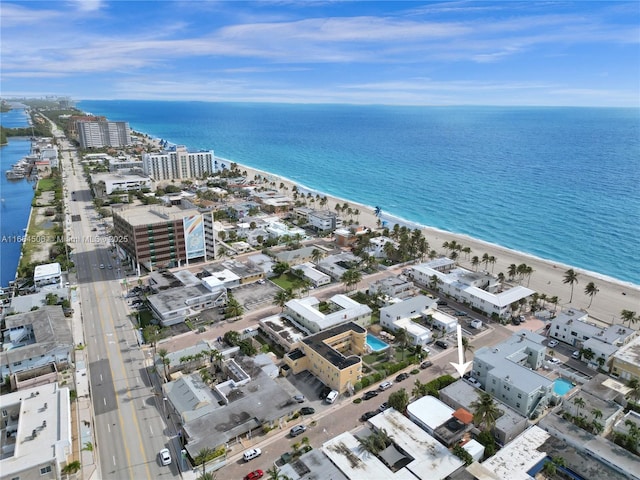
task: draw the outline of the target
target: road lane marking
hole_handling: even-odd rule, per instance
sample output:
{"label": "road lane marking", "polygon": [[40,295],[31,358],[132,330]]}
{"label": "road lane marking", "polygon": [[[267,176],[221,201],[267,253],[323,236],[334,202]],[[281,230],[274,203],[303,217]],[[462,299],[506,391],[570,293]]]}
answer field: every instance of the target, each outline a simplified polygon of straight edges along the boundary
{"label": "road lane marking", "polygon": [[103,376],[104,375],[100,374],[100,380],[103,381]]}
{"label": "road lane marking", "polygon": [[115,455],[112,457],[113,461],[113,465],[115,466],[116,464]]}
{"label": "road lane marking", "polygon": [[110,425],[111,424],[107,423],[108,428],[108,432],[111,433]]}
{"label": "road lane marking", "polygon": [[154,435],[153,430],[151,425],[149,425],[149,428],[152,436]]}
{"label": "road lane marking", "polygon": [[103,400],[105,407],[107,405],[106,400],[105,396],[104,398],[103,396]]}

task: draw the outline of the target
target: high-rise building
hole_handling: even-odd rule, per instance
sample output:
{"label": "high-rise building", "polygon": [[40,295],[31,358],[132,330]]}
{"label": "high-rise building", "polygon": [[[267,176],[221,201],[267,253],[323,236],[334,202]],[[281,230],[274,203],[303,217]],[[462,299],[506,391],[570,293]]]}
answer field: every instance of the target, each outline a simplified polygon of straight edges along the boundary
{"label": "high-rise building", "polygon": [[82,149],[109,147],[121,147],[131,144],[131,136],[128,122],[96,121],[80,120],[76,122],[75,127],[80,145]]}
{"label": "high-rise building", "polygon": [[157,205],[153,208],[142,207],[124,208],[113,213],[114,229],[114,239],[121,252],[138,272],[141,267],[150,271],[159,268],[177,267],[194,262],[211,260],[215,257],[214,246],[213,211],[194,208],[161,207]]}
{"label": "high-rise building", "polygon": [[185,146],[177,146],[158,153],[148,153],[143,155],[143,170],[145,174],[157,181],[162,181],[178,179],[189,179],[202,177],[214,173],[215,169],[214,150],[193,152],[189,152]]}

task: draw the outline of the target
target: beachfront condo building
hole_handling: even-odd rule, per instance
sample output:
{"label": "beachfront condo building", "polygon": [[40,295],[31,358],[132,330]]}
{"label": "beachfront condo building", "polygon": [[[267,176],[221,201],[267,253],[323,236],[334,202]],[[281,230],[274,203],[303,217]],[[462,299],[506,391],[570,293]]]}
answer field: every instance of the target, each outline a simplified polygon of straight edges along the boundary
{"label": "beachfront condo building", "polygon": [[511,305],[531,296],[535,291],[520,285],[504,290],[502,285],[495,276],[487,272],[474,272],[456,266],[454,261],[447,258],[441,258],[411,267],[408,276],[415,282],[421,285],[435,284],[441,293],[482,312],[489,316],[497,316],[501,318],[508,318],[512,314]]}
{"label": "beachfront condo building", "polygon": [[162,207],[157,205],[152,208],[146,206],[122,208],[113,212],[114,232],[114,242],[123,261],[128,262],[138,273],[143,269],[150,271],[159,268],[172,268],[197,262],[215,259],[215,233],[212,211],[194,208]]}
{"label": "beachfront condo building", "polygon": [[348,322],[320,332],[305,338],[294,346],[293,350],[285,355],[284,361],[294,375],[306,370],[314,375],[330,388],[339,392],[352,391],[354,386],[362,377],[362,363],[361,356],[366,354],[366,329],[352,322]]}
{"label": "beachfront condo building", "polygon": [[188,151],[185,146],[174,146],[167,150],[157,153],[147,153],[143,154],[143,172],[157,182],[176,180],[182,180],[200,178],[213,174],[216,170],[213,150],[192,152]]}
{"label": "beachfront condo building", "polygon": [[129,126],[128,122],[98,121],[78,120],[75,127],[79,144],[82,149],[110,147],[123,147],[131,144],[131,139]]}

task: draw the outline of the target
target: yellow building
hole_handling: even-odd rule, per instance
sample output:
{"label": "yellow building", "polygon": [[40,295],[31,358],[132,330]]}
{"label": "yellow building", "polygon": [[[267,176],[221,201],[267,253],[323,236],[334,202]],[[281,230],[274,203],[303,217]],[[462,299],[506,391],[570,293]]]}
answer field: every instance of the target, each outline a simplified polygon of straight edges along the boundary
{"label": "yellow building", "polygon": [[291,373],[295,374],[308,370],[330,388],[342,393],[353,387],[362,377],[362,364],[361,355],[365,355],[366,339],[366,330],[352,321],[320,332],[306,338],[294,345],[292,350],[284,357],[284,361],[291,368]]}
{"label": "yellow building", "polygon": [[635,339],[618,349],[616,353],[612,355],[611,370],[611,374],[626,382],[634,378],[640,380],[640,337],[636,337]]}

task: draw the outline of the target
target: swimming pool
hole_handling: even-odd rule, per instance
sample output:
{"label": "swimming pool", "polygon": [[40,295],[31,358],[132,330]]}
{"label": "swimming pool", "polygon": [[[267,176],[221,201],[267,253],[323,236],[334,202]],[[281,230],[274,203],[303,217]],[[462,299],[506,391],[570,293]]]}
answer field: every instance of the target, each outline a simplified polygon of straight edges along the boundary
{"label": "swimming pool", "polygon": [[554,382],[553,391],[558,395],[563,396],[567,394],[574,386],[572,382],[567,380],[563,378],[557,378]]}
{"label": "swimming pool", "polygon": [[366,344],[370,347],[372,352],[378,352],[386,350],[389,346],[388,344],[382,341],[376,337],[370,334],[367,334]]}

